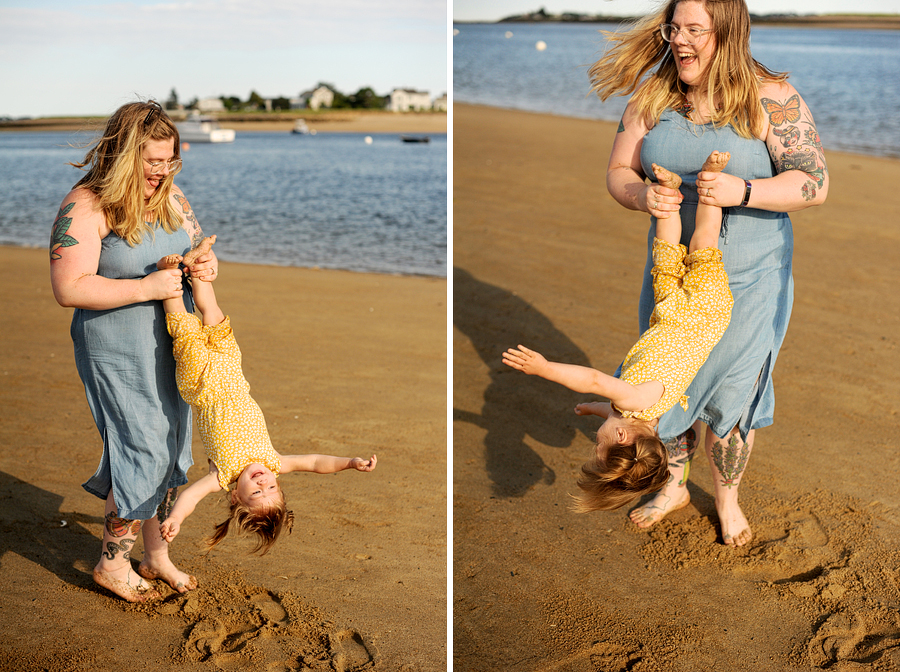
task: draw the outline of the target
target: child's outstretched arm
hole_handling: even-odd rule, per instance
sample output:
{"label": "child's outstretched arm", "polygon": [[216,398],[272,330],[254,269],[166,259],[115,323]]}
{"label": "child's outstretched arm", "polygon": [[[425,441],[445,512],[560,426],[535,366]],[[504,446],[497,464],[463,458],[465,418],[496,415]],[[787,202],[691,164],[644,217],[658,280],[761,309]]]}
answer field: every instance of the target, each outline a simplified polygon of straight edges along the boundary
{"label": "child's outstretched arm", "polygon": [[323,474],[335,473],[349,469],[353,469],[364,472],[369,472],[375,469],[377,462],[377,457],[373,454],[369,460],[357,457],[351,458],[312,454],[310,455],[300,455],[280,456],[281,464],[280,474],[295,471],[302,471]]}
{"label": "child's outstretched arm", "polygon": [[160,526],[161,538],[170,543],[180,531],[181,525],[186,518],[191,514],[200,500],[207,495],[221,490],[218,480],[218,472],[212,464],[209,473],[183,490],[178,496],[170,514]]}
{"label": "child's outstretched arm", "polygon": [[511,348],[503,353],[503,362],[509,366],[530,375],[537,375],[551,381],[559,383],[576,392],[594,394],[605,397],[621,409],[638,411],[652,406],[661,396],[662,384],[654,381],[659,389],[652,389],[653,383],[646,383],[636,386],[592,368],[581,366],[548,361],[540,354],[519,344],[518,349]]}

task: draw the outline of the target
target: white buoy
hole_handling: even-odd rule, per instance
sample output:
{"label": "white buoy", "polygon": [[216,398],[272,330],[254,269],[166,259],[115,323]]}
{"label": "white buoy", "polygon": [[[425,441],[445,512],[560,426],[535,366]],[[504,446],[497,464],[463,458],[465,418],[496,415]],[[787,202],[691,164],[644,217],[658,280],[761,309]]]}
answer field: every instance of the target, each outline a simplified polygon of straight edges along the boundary
{"label": "white buoy", "polygon": [[365,143],[369,145],[373,144],[373,140],[371,136],[366,136],[364,139]]}
{"label": "white buoy", "polygon": [[454,29],[453,32],[454,37],[460,33],[459,29]]}
{"label": "white buoy", "polygon": [[508,39],[513,37],[513,32],[511,31],[506,31],[505,36]]}
{"label": "white buoy", "polygon": [[536,43],[535,48],[539,51],[543,51],[547,49],[547,46],[545,42],[541,40]]}

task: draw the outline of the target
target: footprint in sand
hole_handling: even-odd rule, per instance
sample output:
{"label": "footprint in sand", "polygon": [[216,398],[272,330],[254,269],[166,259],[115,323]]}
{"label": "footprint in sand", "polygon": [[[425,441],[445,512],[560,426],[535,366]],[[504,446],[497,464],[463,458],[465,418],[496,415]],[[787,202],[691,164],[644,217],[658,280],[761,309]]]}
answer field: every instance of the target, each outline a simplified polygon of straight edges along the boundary
{"label": "footprint in sand", "polygon": [[370,650],[370,645],[365,642],[361,634],[353,630],[344,630],[329,636],[329,641],[333,665],[336,672],[352,672],[363,669],[375,660]]}
{"label": "footprint in sand", "polygon": [[888,664],[887,669],[897,669],[896,665],[900,664],[900,628],[896,621],[892,624],[877,621],[860,613],[839,612],[831,615],[817,628],[815,635],[808,644],[808,654],[810,663],[819,668],[826,668],[838,663],[856,663],[868,666],[878,661]]}

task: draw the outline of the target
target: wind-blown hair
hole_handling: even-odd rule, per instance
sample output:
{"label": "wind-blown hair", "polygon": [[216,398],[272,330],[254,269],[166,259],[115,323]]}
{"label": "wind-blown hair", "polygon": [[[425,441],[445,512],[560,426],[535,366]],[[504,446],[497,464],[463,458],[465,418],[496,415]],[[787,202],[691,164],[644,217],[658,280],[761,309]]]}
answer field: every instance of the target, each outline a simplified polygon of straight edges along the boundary
{"label": "wind-blown hair", "polygon": [[283,496],[280,502],[264,508],[258,507],[254,510],[237,501],[231,504],[229,518],[215,526],[214,533],[206,542],[209,550],[224,540],[229,531],[232,522],[236,525],[239,532],[257,535],[256,545],[250,553],[257,553],[261,556],[267,554],[285,529],[290,534],[294,520],[294,513],[287,509]]}
{"label": "wind-blown hair", "polygon": [[707,100],[712,122],[719,127],[730,124],[741,137],[752,139],[761,132],[765,118],[759,99],[759,81],[780,82],[787,80],[788,73],[771,71],[752,57],[750,49],[750,17],[745,0],[669,0],[658,12],[635,21],[625,32],[601,31],[611,45],[599,61],[592,65],[588,72],[594,92],[604,101],[614,95],[634,95],[631,100],[649,128],[655,126],[665,108],[679,108],[684,103],[687,86],[680,80],[672,51],[660,34],[659,25],[671,23],[678,2],[700,2],[712,19],[712,33],[706,33],[706,40],[714,34],[716,42],[715,54],[706,72]]}
{"label": "wind-blown hair", "polygon": [[87,168],[85,176],[74,186],[86,188],[93,193],[110,229],[132,246],[139,244],[145,233],[152,233],[158,223],[167,233],[172,233],[182,226],[182,217],[171,198],[174,175],[180,169],[170,170],[147,204],[144,200],[144,171],[142,148],[149,141],[173,139],[175,158],[180,158],[180,136],[174,123],[156,102],[136,102],[123,105],[108,119],[103,134],[88,151],[82,162],[69,164],[79,168]]}
{"label": "wind-blown hair", "polygon": [[636,497],[660,490],[667,482],[669,475],[667,450],[653,427],[643,421],[632,421],[629,429],[635,438],[634,443],[610,445],[604,460],[594,457],[582,466],[582,474],[576,484],[583,492],[575,496],[574,511],[581,513],[599,510],[611,510],[621,507]]}

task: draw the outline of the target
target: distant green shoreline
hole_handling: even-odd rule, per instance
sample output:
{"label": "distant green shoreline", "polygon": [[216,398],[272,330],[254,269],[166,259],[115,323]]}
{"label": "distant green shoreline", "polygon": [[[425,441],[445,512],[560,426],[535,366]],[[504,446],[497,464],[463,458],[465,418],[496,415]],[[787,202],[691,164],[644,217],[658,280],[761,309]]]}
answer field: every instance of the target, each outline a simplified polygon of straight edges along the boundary
{"label": "distant green shoreline", "polygon": [[[870,29],[895,30],[900,29],[900,14],[847,14],[805,15],[779,14],[761,15],[750,14],[752,25],[784,26],[814,28]],[[538,23],[621,23],[635,21],[639,16],[614,16],[565,13],[553,15],[540,12],[531,13],[506,17],[496,21],[453,21],[455,25]]]}

